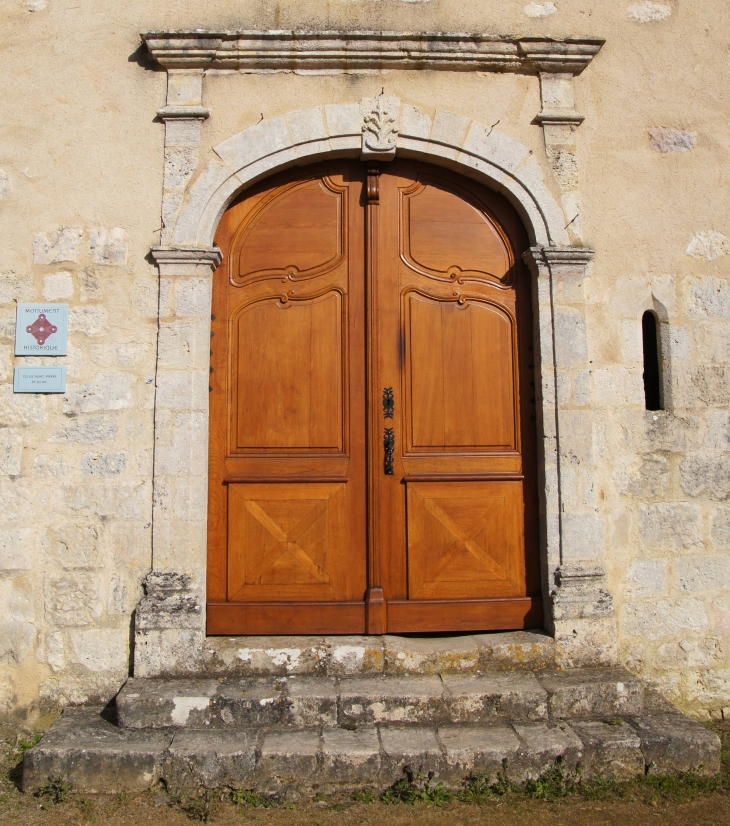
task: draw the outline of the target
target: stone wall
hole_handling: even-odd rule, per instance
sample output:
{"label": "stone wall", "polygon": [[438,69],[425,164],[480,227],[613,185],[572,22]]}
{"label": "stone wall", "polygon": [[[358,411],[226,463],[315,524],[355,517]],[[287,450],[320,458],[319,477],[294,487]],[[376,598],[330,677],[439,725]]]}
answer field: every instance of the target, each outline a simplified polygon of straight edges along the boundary
{"label": "stone wall", "polygon": [[[568,350],[578,329],[586,329],[588,366],[564,374],[560,403],[572,415],[576,462],[562,478],[563,496],[585,519],[569,527],[606,563],[617,613],[620,658],[631,670],[649,677],[684,708],[698,716],[730,707],[730,318],[728,186],[723,174],[729,151],[730,70],[725,39],[730,12],[715,0],[502,2],[487,10],[482,0],[321,0],[284,4],[252,0],[120,4],[73,0],[10,0],[4,58],[12,69],[0,81],[8,110],[0,143],[0,586],[0,714],[37,716],[69,702],[109,699],[129,673],[132,613],[142,593],[140,583],[151,567],[153,432],[158,312],[157,275],[148,251],[160,241],[163,176],[169,193],[182,187],[190,174],[183,151],[180,168],[164,168],[164,126],[153,119],[165,102],[165,75],[140,49],[141,29],[365,29],[597,35],[608,41],[594,62],[575,82],[576,110],[586,117],[572,145],[546,144],[534,120],[542,105],[537,77],[426,72],[365,75],[213,74],[206,78],[203,103],[212,114],[201,126],[200,163],[206,165],[213,146],[260,120],[327,103],[353,103],[384,91],[432,116],[438,108],[477,120],[530,147],[577,237],[597,252],[584,284],[563,284],[564,318],[555,335]],[[11,371],[15,365],[57,363],[50,359],[15,359],[12,343],[16,302],[42,300],[70,303],[68,390],[64,396],[13,396]],[[641,376],[641,314],[654,309],[661,323],[666,411],[644,412]],[[598,410],[591,432],[582,431],[583,411]]]}

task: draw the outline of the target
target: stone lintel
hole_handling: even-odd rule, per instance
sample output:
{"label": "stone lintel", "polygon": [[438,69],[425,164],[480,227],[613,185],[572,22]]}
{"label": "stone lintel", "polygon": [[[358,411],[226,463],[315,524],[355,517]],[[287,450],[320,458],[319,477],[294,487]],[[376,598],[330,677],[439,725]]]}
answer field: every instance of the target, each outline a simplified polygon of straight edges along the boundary
{"label": "stone lintel", "polygon": [[142,33],[141,37],[154,60],[167,69],[237,70],[246,72],[295,71],[303,70],[356,72],[383,69],[507,72],[534,75],[547,71],[575,75],[582,73],[606,41],[592,37],[556,39],[544,37],[525,37],[438,33],[354,31],[305,32],[295,31],[236,31],[213,32],[191,30],[174,32],[151,31]]}
{"label": "stone lintel", "polygon": [[199,247],[168,247],[156,246],[151,248],[150,252],[158,267],[161,275],[178,275],[201,274],[198,267],[208,267],[211,275],[223,260],[223,255],[220,249],[216,247],[207,248]]}

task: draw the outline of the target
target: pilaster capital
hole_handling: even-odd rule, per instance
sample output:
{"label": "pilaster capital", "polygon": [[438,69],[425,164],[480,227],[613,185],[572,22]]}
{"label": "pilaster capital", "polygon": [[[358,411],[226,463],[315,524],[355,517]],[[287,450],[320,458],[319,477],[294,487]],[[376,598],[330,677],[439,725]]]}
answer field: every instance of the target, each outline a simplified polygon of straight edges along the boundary
{"label": "pilaster capital", "polygon": [[162,120],[166,122],[169,120],[195,120],[202,121],[206,119],[210,116],[210,112],[207,108],[200,106],[166,106],[157,111],[157,116]]}
{"label": "pilaster capital", "polygon": [[523,255],[523,260],[529,265],[538,269],[545,268],[551,272],[568,270],[577,271],[584,271],[596,253],[593,249],[585,247],[534,247],[527,250]]}
{"label": "pilaster capital", "polygon": [[156,246],[151,248],[150,253],[158,267],[160,275],[174,276],[211,275],[223,260],[223,255],[220,249],[216,247],[207,248],[189,247],[168,247]]}

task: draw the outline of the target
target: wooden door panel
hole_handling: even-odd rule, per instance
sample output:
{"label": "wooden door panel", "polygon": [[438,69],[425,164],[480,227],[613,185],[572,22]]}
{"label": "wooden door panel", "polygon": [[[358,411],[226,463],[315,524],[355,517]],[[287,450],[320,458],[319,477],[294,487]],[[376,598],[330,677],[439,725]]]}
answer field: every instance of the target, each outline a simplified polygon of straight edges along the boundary
{"label": "wooden door panel", "polygon": [[342,369],[347,359],[343,347],[344,308],[341,292],[334,290],[311,300],[281,301],[279,297],[265,299],[245,306],[231,320],[231,378],[232,396],[230,433],[236,439],[230,447],[231,452],[269,452],[281,450],[344,452],[345,448],[345,402]]}
{"label": "wooden door panel", "polygon": [[414,599],[482,599],[524,595],[524,567],[521,554],[523,509],[522,504],[522,486],[520,481],[466,482],[444,481],[407,484],[409,584],[409,598]]}
{"label": "wooden door panel", "polygon": [[432,180],[426,171],[412,186],[401,189],[401,255],[411,268],[431,277],[438,277],[459,283],[466,281],[486,281],[510,286],[512,261],[508,243],[496,222],[486,210],[471,201],[467,192],[449,190],[443,183]]}
{"label": "wooden door panel", "polygon": [[406,405],[405,415],[410,426],[406,451],[431,450],[503,451],[516,449],[515,362],[513,355],[516,339],[514,320],[503,308],[483,301],[439,301],[410,291],[406,297],[407,328]]}
{"label": "wooden door panel", "polygon": [[350,561],[342,551],[347,547],[347,500],[345,484],[272,483],[268,484],[228,484],[229,521],[228,528],[229,600],[261,601],[284,600],[346,600],[348,596],[348,581],[357,561]]}

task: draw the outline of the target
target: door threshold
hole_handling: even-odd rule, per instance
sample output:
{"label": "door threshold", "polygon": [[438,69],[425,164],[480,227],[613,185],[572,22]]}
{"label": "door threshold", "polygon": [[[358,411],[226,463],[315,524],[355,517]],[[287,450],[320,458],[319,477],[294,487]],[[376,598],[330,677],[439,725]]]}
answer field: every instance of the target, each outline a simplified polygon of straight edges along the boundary
{"label": "door threshold", "polygon": [[277,636],[207,636],[204,649],[204,673],[211,676],[278,676],[315,675],[326,677],[396,675],[475,674],[493,671],[528,670],[543,670],[555,667],[555,643],[553,638],[541,630],[478,633],[420,634],[369,636],[345,635]]}

